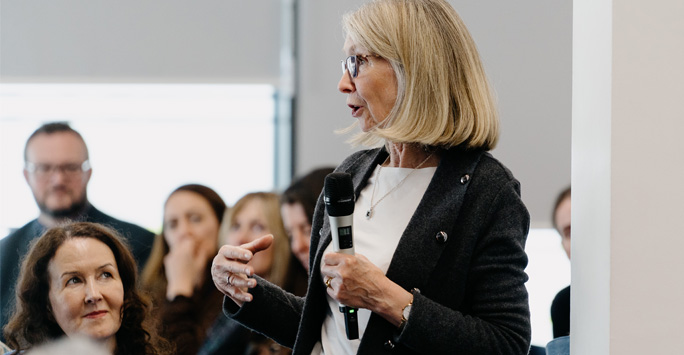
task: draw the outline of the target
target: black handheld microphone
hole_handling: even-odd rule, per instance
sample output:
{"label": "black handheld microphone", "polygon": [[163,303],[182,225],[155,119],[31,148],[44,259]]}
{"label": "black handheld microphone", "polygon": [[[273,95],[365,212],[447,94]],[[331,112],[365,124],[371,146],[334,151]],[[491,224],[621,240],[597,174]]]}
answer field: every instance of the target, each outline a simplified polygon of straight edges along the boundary
{"label": "black handheld microphone", "polygon": [[[328,214],[333,241],[333,250],[336,252],[354,255],[353,235],[352,230],[354,206],[355,200],[352,180],[350,174],[346,173],[332,173],[326,176],[324,186],[324,203]],[[358,309],[340,304],[339,309],[344,315],[346,332],[348,339],[358,339]]]}

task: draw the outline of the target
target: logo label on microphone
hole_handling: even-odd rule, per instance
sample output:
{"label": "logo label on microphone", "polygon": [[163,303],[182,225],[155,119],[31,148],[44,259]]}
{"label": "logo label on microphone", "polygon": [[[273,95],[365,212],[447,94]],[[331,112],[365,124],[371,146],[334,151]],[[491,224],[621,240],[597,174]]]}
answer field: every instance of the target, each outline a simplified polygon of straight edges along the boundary
{"label": "logo label on microphone", "polygon": [[353,248],[352,226],[345,226],[343,227],[338,227],[338,232],[340,249],[348,249]]}

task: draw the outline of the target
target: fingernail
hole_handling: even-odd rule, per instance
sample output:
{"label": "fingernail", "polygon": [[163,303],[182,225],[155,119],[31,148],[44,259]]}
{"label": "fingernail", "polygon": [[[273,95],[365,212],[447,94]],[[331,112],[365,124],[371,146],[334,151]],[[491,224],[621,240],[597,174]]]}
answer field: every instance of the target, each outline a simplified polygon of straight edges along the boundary
{"label": "fingernail", "polygon": [[247,276],[251,276],[251,274],[250,269],[245,269],[245,273]]}
{"label": "fingernail", "polygon": [[246,253],[242,256],[247,259],[248,257],[249,259],[249,254],[247,253]]}

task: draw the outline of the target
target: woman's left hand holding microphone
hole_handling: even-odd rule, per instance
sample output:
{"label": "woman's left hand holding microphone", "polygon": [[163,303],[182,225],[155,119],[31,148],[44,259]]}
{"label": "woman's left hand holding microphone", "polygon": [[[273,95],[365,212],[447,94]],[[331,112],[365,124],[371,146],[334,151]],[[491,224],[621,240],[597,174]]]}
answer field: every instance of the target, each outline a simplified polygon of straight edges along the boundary
{"label": "woman's left hand holding microphone", "polygon": [[214,283],[219,290],[234,301],[238,306],[242,306],[246,302],[250,302],[253,296],[247,290],[256,286],[256,279],[253,278],[254,272],[253,266],[246,265],[255,254],[269,247],[273,242],[273,235],[267,235],[248,243],[238,246],[224,245],[220,249],[212,264],[211,272]]}
{"label": "woman's left hand holding microphone", "polygon": [[322,277],[327,286],[326,290],[329,295],[340,303],[351,307],[368,309],[386,319],[397,326],[401,323],[401,310],[412,298],[412,294],[385,276],[384,272],[364,256],[359,254],[353,255],[338,253],[329,253],[324,255],[321,268]]}

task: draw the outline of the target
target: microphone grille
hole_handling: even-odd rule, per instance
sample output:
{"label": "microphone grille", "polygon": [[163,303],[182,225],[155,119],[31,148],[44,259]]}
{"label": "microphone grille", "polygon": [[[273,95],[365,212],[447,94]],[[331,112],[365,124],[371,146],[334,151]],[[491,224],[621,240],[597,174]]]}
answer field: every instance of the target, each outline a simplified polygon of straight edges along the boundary
{"label": "microphone grille", "polygon": [[344,215],[353,213],[354,203],[354,190],[351,175],[347,173],[331,173],[326,176],[324,184],[324,201],[329,214],[329,215],[334,216]]}
{"label": "microphone grille", "polygon": [[324,184],[325,196],[332,200],[338,200],[342,198],[348,198],[349,196],[353,196],[354,192],[353,189],[353,185],[351,175],[347,173],[331,173],[326,176]]}

